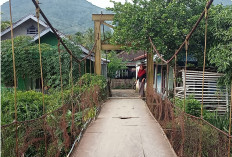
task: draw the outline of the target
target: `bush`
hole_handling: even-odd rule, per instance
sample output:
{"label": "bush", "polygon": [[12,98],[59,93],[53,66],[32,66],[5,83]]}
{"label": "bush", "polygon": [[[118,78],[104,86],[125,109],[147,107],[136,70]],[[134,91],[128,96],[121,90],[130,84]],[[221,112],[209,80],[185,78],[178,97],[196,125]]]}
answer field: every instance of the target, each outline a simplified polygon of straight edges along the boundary
{"label": "bush", "polygon": [[[43,112],[42,97],[42,93],[37,92],[33,91],[21,92],[23,91],[18,91],[17,94],[17,120],[19,121],[23,121],[33,119],[42,116]],[[1,116],[2,120],[1,120],[3,125],[9,123],[13,122],[13,121],[15,118],[15,113],[14,96],[14,92],[4,92],[6,93],[2,93],[1,103],[2,107],[2,111]],[[45,102],[45,106],[49,106],[50,105],[48,99],[49,101],[49,96],[47,95],[46,94],[44,98]]]}
{"label": "bush", "polygon": [[[201,113],[201,103],[197,100],[192,97],[189,97],[186,99],[185,112],[194,116],[200,117]],[[176,98],[175,100],[175,104],[180,108],[183,110],[184,110],[184,100],[182,99]]]}
{"label": "bush", "polygon": [[227,113],[224,115],[218,115],[217,113],[211,112],[207,112],[204,117],[204,119],[213,125],[221,130],[222,130],[228,133],[229,132],[228,127],[229,129],[229,114]]}
{"label": "bush", "polygon": [[[33,91],[28,91],[24,92],[22,91],[18,91],[17,94],[17,120],[19,121],[23,121],[37,118],[43,115],[42,93]],[[98,93],[98,100],[102,100],[106,98],[107,94],[106,93],[106,88],[107,84],[106,80],[103,76],[99,76],[88,74],[84,74],[75,85],[74,88],[74,95],[72,99],[71,95],[71,91],[70,87],[66,89],[63,90],[64,100],[64,104],[71,104],[71,100],[75,101],[79,98],[79,94],[82,93],[87,90],[93,90],[93,87],[98,86],[100,90],[100,93]],[[3,125],[13,122],[15,118],[14,92],[12,91],[6,91],[6,90],[2,92],[1,99],[2,108],[1,112],[2,124]],[[62,106],[62,101],[61,92],[56,89],[50,89],[49,94],[45,94],[44,96],[45,108],[46,113],[48,113]]]}
{"label": "bush", "polygon": [[[229,124],[229,116],[227,112],[225,115],[218,115],[217,112],[211,112],[204,109],[203,112],[203,119],[207,121],[216,127],[223,131],[228,132]],[[201,116],[201,103],[197,100],[192,97],[190,97],[186,99],[186,103],[185,112],[191,115],[199,117]],[[184,100],[182,99],[176,98],[176,106],[177,106],[183,110],[183,108]]]}
{"label": "bush", "polygon": [[187,106],[186,104],[186,112],[192,115],[199,117],[201,116],[201,103],[197,100],[192,98],[188,98],[186,102]]}

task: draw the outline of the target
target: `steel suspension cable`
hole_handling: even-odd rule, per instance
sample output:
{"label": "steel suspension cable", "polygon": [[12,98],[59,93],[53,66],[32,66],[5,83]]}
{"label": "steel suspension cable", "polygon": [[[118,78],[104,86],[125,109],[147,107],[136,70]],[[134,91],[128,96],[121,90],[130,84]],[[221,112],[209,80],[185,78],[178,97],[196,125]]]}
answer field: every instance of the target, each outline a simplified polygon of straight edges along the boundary
{"label": "steel suspension cable", "polygon": [[92,73],[92,69],[91,60],[91,55],[90,57],[90,75]]}
{"label": "steel suspension cable", "polygon": [[[40,68],[41,78],[42,94],[42,99],[43,109],[43,113],[44,115],[46,111],[45,110],[44,94],[44,88],[43,73],[42,58],[41,46],[40,33],[40,28],[39,17],[40,13],[39,15],[40,11],[39,8],[36,8],[37,25],[38,29],[38,44],[39,48],[40,64]],[[44,117],[43,128],[44,126],[43,130],[44,128],[44,134],[45,150],[45,155],[47,152],[47,139],[45,125],[46,127],[46,117]],[[39,6],[39,2],[38,0],[36,2]]]}
{"label": "steel suspension cable", "polygon": [[[201,14],[199,18],[196,22],[192,29],[188,34],[189,35],[187,35],[185,40],[189,41],[189,40],[196,29],[200,23],[203,18],[205,14],[205,11],[207,10],[204,9],[204,10]],[[185,45],[185,41],[184,41],[169,60],[165,61],[167,60],[164,60],[158,51],[155,47],[153,47],[156,51],[156,52],[160,59],[164,61],[166,63],[170,63],[174,58],[182,49]],[[213,0],[210,0],[206,5],[206,7],[205,8],[208,9],[209,9],[211,5],[213,2]],[[150,42],[154,45],[152,42],[150,36],[149,38]]]}
{"label": "steel suspension cable", "polygon": [[77,57],[73,55],[72,51],[68,49],[68,48],[61,38],[56,31],[56,29],[54,29],[54,28],[49,21],[43,12],[40,8],[38,3],[34,0],[32,0],[32,1],[37,9],[39,9],[39,12],[42,16],[48,25],[51,29],[55,36],[56,36],[57,40],[60,40],[61,43],[69,54],[72,55],[76,62],[80,63],[81,62]]}
{"label": "steel suspension cable", "polygon": [[[199,18],[188,35],[186,36],[186,40],[189,40],[196,29],[200,23],[204,16],[206,11],[208,10],[213,2],[213,0],[209,0],[209,3],[208,1],[204,10],[201,14]],[[172,61],[174,59],[175,55],[177,55],[184,46],[185,42],[185,40],[180,46],[179,48],[174,54],[167,62],[168,63]]]}
{"label": "steel suspension cable", "polygon": [[232,79],[231,82],[231,88],[230,86],[231,90],[231,96],[230,105],[230,109],[229,113],[230,111],[229,120],[229,137],[228,150],[228,157],[232,157],[230,156],[231,144],[231,125],[232,121],[231,123],[232,115]]}
{"label": "steel suspension cable", "polygon": [[153,43],[149,35],[150,44],[152,45],[153,49],[156,53],[159,58],[165,63],[167,64],[167,62],[161,55]]}
{"label": "steel suspension cable", "polygon": [[16,87],[17,89],[16,72],[15,60],[14,47],[13,30],[12,17],[11,2],[11,0],[9,0],[10,17],[10,21],[11,35],[12,52],[13,67],[14,79],[14,101],[15,117],[15,135],[16,139],[15,152],[17,157],[19,156],[18,151],[18,132],[17,127],[18,129],[17,124],[17,91]]}
{"label": "steel suspension cable", "polygon": [[186,101],[186,79],[187,67],[187,63],[188,57],[187,59],[188,53],[188,47],[189,43],[187,39],[185,42],[185,45],[186,54],[185,58],[185,62],[184,77],[184,111],[185,113]]}
{"label": "steel suspension cable", "polygon": [[62,101],[62,105],[64,105],[64,101],[63,90],[63,86],[62,73],[61,57],[60,44],[60,40],[58,40],[58,46],[59,60],[59,66],[60,76],[60,80],[61,84],[60,82],[61,88],[61,93]]}
{"label": "steel suspension cable", "polygon": [[169,94],[168,90],[169,86],[169,64],[165,65],[167,66],[166,69],[167,70],[166,75],[166,95],[168,98]]}
{"label": "steel suspension cable", "polygon": [[208,17],[208,10],[209,9],[205,8],[205,36],[204,55],[203,66],[202,85],[202,93],[201,108],[201,123],[200,123],[201,125],[199,143],[199,155],[197,156],[201,156],[202,154],[202,143],[203,129],[202,131],[203,127],[202,121],[203,119],[203,107],[204,101],[203,103],[204,99],[204,87],[205,71],[206,58],[207,42],[207,33]]}
{"label": "steel suspension cable", "polygon": [[[106,79],[108,76],[108,66],[107,55],[107,51],[105,49],[106,59]],[[103,39],[105,42],[105,34],[104,23],[103,26]]]}
{"label": "steel suspension cable", "polygon": [[89,52],[89,54],[82,59],[81,59],[79,63],[85,60],[86,60],[89,56],[91,60],[91,55],[96,45],[96,42],[95,42],[92,48]]}
{"label": "steel suspension cable", "polygon": [[78,64],[79,70],[79,77],[81,77],[81,63]]}
{"label": "steel suspension cable", "polygon": [[87,68],[86,59],[84,64],[85,66],[85,75],[87,72]]}
{"label": "steel suspension cable", "polygon": [[64,144],[67,150],[68,147],[68,144],[69,138],[68,134],[66,130],[67,126],[65,120],[66,122],[65,118],[66,120],[66,107],[64,101],[63,86],[62,71],[61,57],[60,44],[60,40],[58,40],[58,45],[59,61],[59,66],[60,74],[60,78],[61,84],[60,82],[61,88],[61,92],[62,104],[63,108],[62,123],[62,128],[63,132]]}
{"label": "steel suspension cable", "polygon": [[73,136],[74,122],[74,105],[73,98],[74,92],[73,94],[74,88],[73,81],[73,77],[72,70],[73,72],[72,63],[72,57],[70,54],[70,75],[71,89],[71,97],[72,111],[72,117],[71,132],[72,137]]}
{"label": "steel suspension cable", "polygon": [[207,43],[207,29],[208,21],[207,23],[208,19],[208,13],[207,8],[205,8],[206,12],[205,10],[205,40],[204,53],[203,68],[203,72],[202,87],[202,95],[201,110],[201,118],[203,118],[203,106],[204,92],[204,86],[205,72],[206,57]]}
{"label": "steel suspension cable", "polygon": [[[42,91],[42,95],[43,99],[42,98],[43,104],[43,114],[45,113],[45,109],[44,98],[44,87],[43,76],[42,61],[42,56],[41,47],[40,32],[39,16],[39,10],[37,7],[36,12],[37,20],[38,34],[38,43],[39,49],[40,63],[41,80]],[[38,0],[37,1],[37,3],[39,3]]]}
{"label": "steel suspension cable", "polygon": [[174,75],[173,73],[174,79],[174,102],[173,102],[175,106],[176,102],[176,70],[177,64],[176,66],[177,56],[175,56],[175,60],[174,71]]}
{"label": "steel suspension cable", "polygon": [[156,62],[156,71],[155,69],[156,73],[155,84],[156,93],[157,91],[157,84],[158,72],[158,62]]}
{"label": "steel suspension cable", "polygon": [[163,61],[161,61],[161,92],[163,95]]}
{"label": "steel suspension cable", "polygon": [[186,54],[185,61],[184,78],[184,101],[183,110],[181,114],[182,114],[182,122],[181,129],[182,135],[181,150],[181,155],[179,156],[184,156],[184,151],[185,137],[185,133],[184,122],[185,114],[186,108],[185,110],[186,106],[186,81],[187,65],[187,61],[188,51],[188,47],[189,43],[187,39],[185,41],[185,48],[186,52],[185,50]]}

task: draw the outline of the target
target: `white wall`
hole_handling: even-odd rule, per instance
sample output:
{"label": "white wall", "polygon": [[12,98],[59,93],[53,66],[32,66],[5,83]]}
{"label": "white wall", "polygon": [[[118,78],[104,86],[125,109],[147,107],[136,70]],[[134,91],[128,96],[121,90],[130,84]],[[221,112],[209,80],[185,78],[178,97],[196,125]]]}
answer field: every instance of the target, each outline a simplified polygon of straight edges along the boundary
{"label": "white wall", "polygon": [[[33,37],[35,34],[28,35],[27,32],[27,28],[28,28],[33,25],[35,27],[38,29],[37,24],[37,22],[33,21],[35,20],[30,19],[26,21],[17,27],[13,29],[14,38],[15,37],[22,35],[25,35]],[[10,39],[11,37],[11,32],[9,30],[9,32],[5,34],[1,37],[1,41],[2,40]],[[44,26],[40,25],[40,32],[42,32],[45,28]]]}
{"label": "white wall", "polygon": [[[154,78],[154,83],[153,87],[155,90],[156,84],[156,78],[157,80],[157,92],[160,93],[161,93],[161,73],[157,73],[157,76],[155,75],[156,73],[156,69],[154,66],[154,76],[155,74]],[[169,67],[169,81],[168,90],[172,90],[173,88],[173,68],[171,67]],[[137,79],[137,74],[139,70],[139,65],[142,63],[138,61],[137,63],[136,61],[136,77]],[[139,87],[138,83],[137,82],[136,89],[140,88]],[[145,86],[146,88],[146,83]]]}

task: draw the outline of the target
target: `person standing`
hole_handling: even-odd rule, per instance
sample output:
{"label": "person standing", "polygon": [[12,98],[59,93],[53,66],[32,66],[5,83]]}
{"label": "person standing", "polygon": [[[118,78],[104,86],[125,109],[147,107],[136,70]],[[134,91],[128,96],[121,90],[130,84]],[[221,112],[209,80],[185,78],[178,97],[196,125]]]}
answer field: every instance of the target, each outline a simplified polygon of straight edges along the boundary
{"label": "person standing", "polygon": [[141,64],[137,75],[136,83],[137,85],[137,80],[139,80],[139,92],[140,98],[143,97],[144,97],[144,88],[146,76],[146,71],[143,65],[144,64]]}

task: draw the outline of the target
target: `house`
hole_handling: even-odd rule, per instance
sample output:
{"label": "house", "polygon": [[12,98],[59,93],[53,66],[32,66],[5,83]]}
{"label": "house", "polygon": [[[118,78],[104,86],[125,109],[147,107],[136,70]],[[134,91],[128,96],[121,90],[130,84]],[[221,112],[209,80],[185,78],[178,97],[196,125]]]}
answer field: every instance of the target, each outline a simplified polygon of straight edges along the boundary
{"label": "house", "polygon": [[[203,71],[203,67],[197,67],[197,61],[194,57],[188,56],[188,63],[194,65],[193,67],[187,67],[186,74],[186,80],[185,77],[185,67],[184,69],[185,58],[177,62],[176,83],[174,87],[174,71],[173,67],[167,68],[166,64],[155,63],[158,56],[154,55],[154,84],[153,88],[159,93],[163,93],[165,97],[172,92],[176,97],[183,99],[185,95],[185,97],[193,96],[197,100],[202,103],[202,91]],[[208,67],[205,69],[204,80],[203,101],[204,109],[207,109],[209,111],[215,111],[221,114],[225,113],[229,109],[229,105],[230,95],[228,89],[217,85],[218,79],[224,74],[217,73],[215,68]],[[146,55],[142,55],[134,59],[136,62],[136,76],[139,69],[139,65],[142,63],[146,64]],[[168,68],[168,73],[166,72]],[[183,88],[186,87],[186,90]],[[138,89],[138,84],[137,87]]]}
{"label": "house", "polygon": [[[225,113],[229,108],[229,92],[227,88],[226,87],[222,87],[217,85],[218,79],[224,74],[219,73],[218,74],[214,68],[207,68],[205,69],[204,78],[204,88],[203,93],[202,92],[202,87],[203,73],[202,68],[190,67],[187,68],[186,73],[186,78],[185,75],[185,71],[183,67],[178,70],[177,77],[176,87],[174,92],[176,97],[182,98],[183,99],[185,94],[186,97],[192,96],[200,102],[202,102],[202,94],[203,94],[203,102],[204,108],[210,111],[215,111],[221,114]],[[186,90],[184,90],[184,87],[186,87]]]}
{"label": "house", "polygon": [[136,68],[137,60],[136,60],[139,56],[146,55],[145,51],[139,50],[141,51],[132,51],[129,53],[125,51],[123,51],[117,54],[117,57],[121,58],[123,62],[126,62],[126,66],[127,68],[123,70],[117,71],[116,74],[116,78],[125,79],[129,79],[136,78]]}
{"label": "house", "polygon": [[114,79],[111,79],[111,88],[133,88],[136,76],[136,63],[137,61],[133,60],[139,56],[144,55],[145,52],[143,51],[131,51],[130,53],[125,51],[122,51],[117,54],[117,57],[122,59],[122,61],[126,63],[126,69],[116,71],[116,74]]}
{"label": "house", "polygon": [[[78,47],[82,50],[83,54],[81,54],[81,57],[84,58],[87,56],[88,56],[86,61],[86,65],[91,65],[91,69],[90,66],[87,66],[87,70],[86,68],[87,73],[93,73],[94,71],[95,53],[94,55],[93,51],[89,57],[89,55],[90,51],[82,45],[78,45]],[[111,60],[107,60],[103,58],[101,58],[101,72],[104,77],[107,78],[107,65],[110,61]]]}
{"label": "house", "polygon": [[[33,15],[31,14],[22,18],[13,24],[14,37],[22,35],[26,35],[32,37],[32,38],[36,35],[38,34],[37,22],[37,18]],[[2,31],[1,34],[1,40],[11,39],[11,29],[9,26],[8,28]],[[48,28],[47,24],[41,20],[39,20],[40,32],[40,33],[46,29]]]}
{"label": "house", "polygon": [[[159,63],[156,63],[156,61],[158,57],[159,56],[155,55],[153,56],[154,64],[154,82],[153,87],[158,93],[162,93],[165,95],[166,95],[171,91],[173,90],[173,68],[171,67],[168,68],[168,74],[167,71],[167,65]],[[136,79],[140,66],[140,64],[142,64],[146,65],[147,63],[147,55],[145,52],[144,54],[137,57],[132,60],[136,63]],[[146,82],[145,84],[145,91],[146,89]],[[138,82],[137,84],[137,90],[138,88]]]}
{"label": "house", "polygon": [[[28,36],[32,37],[32,41],[37,42],[39,37],[38,32],[38,24],[36,16],[32,14],[30,14],[26,16],[17,21],[18,22],[13,23],[13,27],[14,37],[20,36],[21,35]],[[51,29],[44,21],[40,20],[39,19],[40,35],[40,39],[41,43],[45,43],[53,46],[57,46],[58,42],[58,40],[55,35]],[[94,64],[95,60],[94,53],[92,53],[91,56],[87,57],[86,64],[86,72],[89,72],[94,73]],[[7,28],[1,32],[1,40],[11,39],[11,28],[9,27]],[[22,78],[18,78],[18,87],[21,89],[27,89],[27,84],[32,84]],[[76,45],[82,50],[83,54],[82,53],[81,57],[86,57],[90,53],[88,49],[81,45]],[[108,61],[102,58],[102,73],[105,77],[106,76],[107,70],[106,66]],[[59,31],[57,29],[57,33],[61,38],[65,38],[67,39],[65,35]],[[38,78],[35,84],[36,84],[34,88],[40,88],[40,81]]]}

